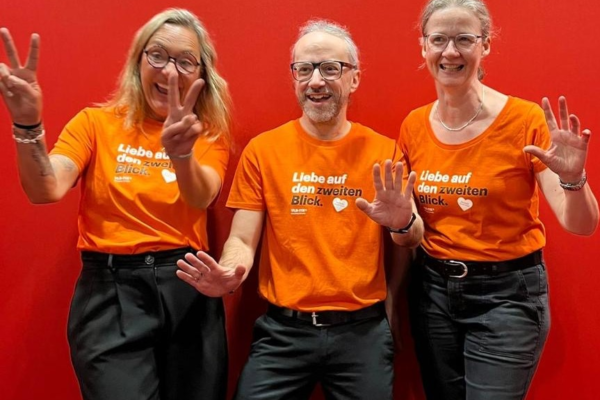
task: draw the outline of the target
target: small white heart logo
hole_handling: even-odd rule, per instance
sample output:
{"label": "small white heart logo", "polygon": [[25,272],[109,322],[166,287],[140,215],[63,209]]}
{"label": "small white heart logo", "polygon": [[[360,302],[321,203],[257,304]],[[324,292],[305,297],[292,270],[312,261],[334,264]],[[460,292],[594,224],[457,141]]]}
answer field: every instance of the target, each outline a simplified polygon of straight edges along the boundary
{"label": "small white heart logo", "polygon": [[460,197],[457,202],[458,202],[459,207],[464,211],[465,211],[469,209],[473,206],[473,202],[470,200]]}
{"label": "small white heart logo", "polygon": [[167,169],[163,169],[162,171],[162,175],[166,183],[170,183],[176,181],[176,174]]}
{"label": "small white heart logo", "polygon": [[343,200],[339,198],[335,197],[337,198],[334,198],[332,204],[333,202],[334,209],[338,212],[339,212],[348,207],[348,202],[347,200]]}

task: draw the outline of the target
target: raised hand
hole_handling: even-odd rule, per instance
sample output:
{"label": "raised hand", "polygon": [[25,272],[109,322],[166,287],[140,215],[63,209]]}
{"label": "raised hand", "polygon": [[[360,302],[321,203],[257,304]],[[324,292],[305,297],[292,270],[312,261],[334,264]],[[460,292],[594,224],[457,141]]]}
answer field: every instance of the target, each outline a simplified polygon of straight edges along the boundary
{"label": "raised hand", "polygon": [[38,63],[40,38],[38,34],[32,34],[28,56],[24,66],[21,64],[17,50],[8,29],[4,28],[0,28],[0,34],[4,45],[4,49],[8,59],[8,65],[0,62],[0,92],[11,116],[13,122],[23,125],[35,125],[41,121],[42,109],[42,96],[41,89],[38,83],[36,73]]}
{"label": "raised hand", "polygon": [[219,297],[232,292],[240,286],[243,281],[247,269],[243,266],[239,265],[234,268],[225,267],[220,265],[210,256],[203,251],[199,251],[196,255],[188,252],[185,256],[185,260],[177,260],[177,266],[181,269],[176,272],[178,277],[195,288],[200,292],[209,297]]}
{"label": "raised hand", "polygon": [[552,171],[559,175],[560,179],[565,182],[578,182],[582,177],[583,172],[586,160],[591,132],[586,129],[582,131],[579,119],[573,114],[569,115],[568,111],[566,98],[562,96],[559,99],[559,110],[560,126],[558,125],[549,102],[548,98],[543,98],[542,105],[544,111],[547,124],[551,134],[552,144],[548,150],[544,150],[536,146],[530,145],[524,147],[524,151],[533,155],[540,159]]}
{"label": "raised hand", "polygon": [[413,188],[416,178],[416,173],[411,171],[406,186],[403,191],[403,183],[402,179],[403,167],[399,161],[396,165],[395,174],[392,170],[392,160],[386,160],[384,164],[384,172],[385,186],[381,176],[381,169],[378,163],[373,166],[373,179],[376,192],[375,198],[371,204],[364,199],[360,198],[356,199],[356,205],[372,219],[380,225],[398,229],[405,227],[409,222],[412,216],[412,196]]}
{"label": "raised hand", "polygon": [[201,79],[196,80],[190,87],[184,99],[182,106],[180,96],[178,84],[178,73],[174,72],[169,77],[168,82],[169,88],[168,93],[169,109],[169,113],[164,123],[161,140],[166,152],[172,157],[177,158],[187,157],[192,151],[195,142],[203,130],[203,126],[194,112],[194,108],[199,94],[204,86],[205,81]]}

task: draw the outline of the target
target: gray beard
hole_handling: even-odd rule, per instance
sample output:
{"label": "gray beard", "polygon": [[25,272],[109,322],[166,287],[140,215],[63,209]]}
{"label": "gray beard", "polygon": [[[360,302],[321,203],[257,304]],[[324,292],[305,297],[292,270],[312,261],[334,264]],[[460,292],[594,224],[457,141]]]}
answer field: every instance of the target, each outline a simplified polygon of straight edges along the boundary
{"label": "gray beard", "polygon": [[342,107],[342,101],[338,98],[327,107],[323,109],[319,110],[314,109],[310,104],[308,99],[304,97],[303,101],[299,99],[299,103],[305,114],[311,121],[318,123],[328,122],[336,118],[339,114]]}

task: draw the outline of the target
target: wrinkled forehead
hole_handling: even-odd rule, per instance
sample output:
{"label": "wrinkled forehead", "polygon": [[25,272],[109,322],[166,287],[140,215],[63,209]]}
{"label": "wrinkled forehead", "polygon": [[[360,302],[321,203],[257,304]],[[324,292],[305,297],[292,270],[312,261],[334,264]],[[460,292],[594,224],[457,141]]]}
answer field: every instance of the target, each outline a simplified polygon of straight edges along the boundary
{"label": "wrinkled forehead", "polygon": [[302,61],[309,61],[316,62],[326,60],[332,60],[349,61],[349,54],[347,44],[343,39],[328,33],[316,31],[306,34],[297,41],[293,48],[292,59],[293,62]]}

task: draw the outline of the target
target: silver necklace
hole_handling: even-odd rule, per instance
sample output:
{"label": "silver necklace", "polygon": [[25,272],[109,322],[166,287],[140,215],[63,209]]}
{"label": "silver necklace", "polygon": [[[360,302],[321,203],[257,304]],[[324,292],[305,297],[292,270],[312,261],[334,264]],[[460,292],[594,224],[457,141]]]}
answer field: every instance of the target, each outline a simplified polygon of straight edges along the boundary
{"label": "silver necklace", "polygon": [[437,103],[436,102],[435,114],[440,123],[446,130],[451,131],[459,131],[465,128],[473,122],[479,115],[483,108],[485,97],[485,88],[486,87],[482,86],[482,98],[479,106],[476,112],[466,123],[461,126],[456,128],[452,128],[446,125],[441,118],[438,111],[439,107],[439,99]]}

